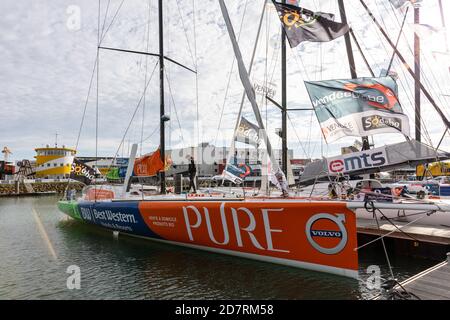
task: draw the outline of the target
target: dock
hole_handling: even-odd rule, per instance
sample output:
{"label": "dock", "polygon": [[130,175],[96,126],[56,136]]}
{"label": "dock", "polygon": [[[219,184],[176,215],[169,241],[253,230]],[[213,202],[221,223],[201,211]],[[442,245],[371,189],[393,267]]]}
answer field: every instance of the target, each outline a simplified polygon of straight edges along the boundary
{"label": "dock", "polygon": [[[450,300],[450,252],[447,256],[447,260],[416,275],[402,282],[401,285],[405,290],[423,300]],[[400,291],[402,289],[398,286],[393,288]]]}
{"label": "dock", "polygon": [[407,222],[394,221],[392,222],[405,233],[399,231],[390,223],[384,220],[379,220],[380,229],[379,230],[375,220],[371,219],[357,219],[357,231],[359,234],[363,234],[375,236],[379,236],[389,234],[387,237],[392,238],[408,240],[412,239],[405,234],[411,235],[414,238],[421,242],[437,244],[446,246],[450,245],[450,226],[434,226],[415,223],[407,226]]}

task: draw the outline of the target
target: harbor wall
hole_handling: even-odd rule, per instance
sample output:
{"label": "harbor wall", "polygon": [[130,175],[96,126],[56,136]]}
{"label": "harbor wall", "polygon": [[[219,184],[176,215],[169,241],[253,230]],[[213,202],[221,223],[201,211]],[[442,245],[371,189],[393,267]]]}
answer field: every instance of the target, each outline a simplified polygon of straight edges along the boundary
{"label": "harbor wall", "polygon": [[[58,193],[63,194],[67,186],[67,182],[44,182],[24,183],[20,183],[17,181],[10,183],[0,183],[0,196],[5,196],[10,195],[12,196],[20,194],[23,195],[29,194],[46,193]],[[80,192],[84,186],[84,184],[73,182],[70,183],[70,189],[74,189]]]}

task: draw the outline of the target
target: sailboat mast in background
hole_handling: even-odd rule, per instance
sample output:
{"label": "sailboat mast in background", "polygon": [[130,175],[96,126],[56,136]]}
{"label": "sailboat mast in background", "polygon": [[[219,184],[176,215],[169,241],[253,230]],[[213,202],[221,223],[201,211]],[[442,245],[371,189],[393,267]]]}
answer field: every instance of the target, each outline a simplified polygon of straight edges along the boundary
{"label": "sailboat mast in background", "polygon": [[[287,74],[286,70],[287,65],[286,50],[286,33],[282,25],[281,28],[281,54],[282,58],[281,67],[282,67],[281,74],[282,99],[281,103],[282,109],[282,129],[281,133],[282,143],[282,169],[286,176],[288,176],[288,161],[287,156],[288,152],[287,137]],[[284,4],[286,4],[286,0],[280,1]]]}
{"label": "sailboat mast in background", "polygon": [[[160,78],[160,147],[161,161],[165,162],[165,122],[167,119],[165,115],[164,87],[164,48],[163,11],[163,0],[158,0],[159,24],[159,56]],[[160,191],[162,194],[166,193],[165,172],[164,170],[160,171],[161,184]]]}

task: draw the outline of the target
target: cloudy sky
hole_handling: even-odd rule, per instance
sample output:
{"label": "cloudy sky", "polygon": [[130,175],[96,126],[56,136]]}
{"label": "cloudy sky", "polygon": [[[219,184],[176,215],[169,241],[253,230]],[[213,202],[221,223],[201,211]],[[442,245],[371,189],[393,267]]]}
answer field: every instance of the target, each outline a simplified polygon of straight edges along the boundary
{"label": "cloudy sky", "polygon": [[[14,159],[33,158],[35,147],[54,144],[58,132],[58,144],[75,147],[97,53],[99,1],[86,0],[52,1],[1,0],[0,5],[2,16],[0,23],[0,109],[0,147],[7,146],[12,150]],[[243,90],[238,76],[231,46],[217,0],[165,0],[164,4],[165,22],[165,51],[167,56],[198,71],[198,113],[196,94],[196,78],[194,74],[171,63],[167,63],[166,95],[167,112],[171,118],[167,130],[167,148],[191,146],[203,141],[221,146],[229,145]],[[129,144],[144,139],[143,152],[151,151],[159,145],[159,78],[154,57],[100,50],[98,98],[98,154],[106,156],[127,154]],[[101,0],[100,16],[101,46],[158,53],[157,0]],[[449,118],[450,87],[449,56],[443,54],[450,39],[443,31],[437,0],[425,0],[422,10],[422,22],[434,27],[435,33],[428,32],[429,28],[414,28],[412,10],[408,14],[407,23],[399,47],[412,66],[413,29],[422,35],[422,62],[424,83]],[[288,48],[288,103],[291,108],[310,107],[303,81],[350,77],[343,38],[327,43],[304,43],[294,49]],[[349,137],[328,145],[324,143],[314,114],[308,111],[290,113],[288,124],[289,147],[293,149],[296,157],[316,157],[337,155],[341,147],[352,144],[355,138]],[[251,79],[255,82],[271,81],[277,89],[275,100],[280,101],[280,71],[279,20],[272,6],[268,4]],[[375,73],[379,74],[388,64],[392,51],[357,0],[345,0],[348,19]],[[264,0],[226,0],[245,60],[249,64]],[[95,72],[78,148],[80,156],[95,155],[97,85]],[[405,8],[394,10],[387,0],[371,0],[366,2],[392,38],[396,39]],[[413,97],[412,80],[396,58],[393,68],[399,75],[400,100],[414,130]],[[423,121],[426,128],[422,141],[436,145],[445,128],[428,102],[423,97]],[[282,125],[278,108],[260,101],[260,108],[274,147],[279,149],[281,142],[274,132]],[[336,0],[301,0],[301,5],[312,10],[333,13],[340,19]],[[403,137],[397,133],[374,136],[376,146],[402,141]],[[118,148],[144,91],[146,79],[149,85],[145,93],[145,108],[142,102],[132,122],[123,146]],[[360,55],[354,45],[358,76],[370,76]],[[441,146],[449,151],[450,140],[448,135]],[[250,107],[247,102],[243,110],[252,121]],[[450,1],[443,1],[445,11],[450,14]]]}

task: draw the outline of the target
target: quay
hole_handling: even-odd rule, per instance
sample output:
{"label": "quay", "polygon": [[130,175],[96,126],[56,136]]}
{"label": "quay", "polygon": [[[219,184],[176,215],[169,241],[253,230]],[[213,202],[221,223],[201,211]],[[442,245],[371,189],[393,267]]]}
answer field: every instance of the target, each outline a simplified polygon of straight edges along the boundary
{"label": "quay", "polygon": [[[357,219],[358,244],[362,245],[379,237],[384,236],[386,244],[389,248],[389,252],[396,254],[439,261],[445,260],[447,252],[450,252],[450,226],[434,226],[415,223],[411,225],[406,226],[407,222],[403,222],[397,221],[393,222],[395,226],[384,220],[379,220],[380,229],[373,219]],[[367,246],[376,245],[376,242]],[[401,229],[400,232],[397,228]]]}
{"label": "quay", "polygon": [[[414,295],[423,300],[450,300],[450,252],[447,256],[447,260],[416,275],[402,282],[401,285],[407,292]],[[393,288],[401,291],[401,286],[397,286]]]}
{"label": "quay", "polygon": [[[50,181],[35,180],[31,180],[17,181],[0,181],[0,197],[19,196],[36,196],[58,194],[63,194],[67,186],[67,181],[49,180]],[[78,191],[82,190],[84,185],[80,183],[76,182],[71,182],[70,187]]]}

